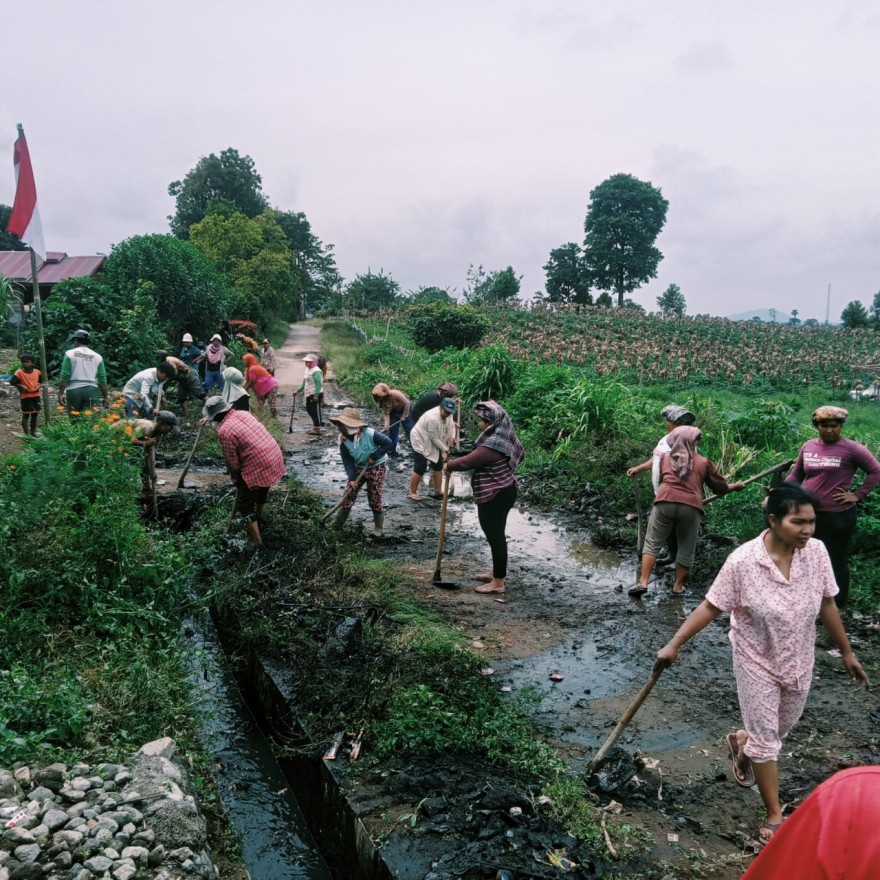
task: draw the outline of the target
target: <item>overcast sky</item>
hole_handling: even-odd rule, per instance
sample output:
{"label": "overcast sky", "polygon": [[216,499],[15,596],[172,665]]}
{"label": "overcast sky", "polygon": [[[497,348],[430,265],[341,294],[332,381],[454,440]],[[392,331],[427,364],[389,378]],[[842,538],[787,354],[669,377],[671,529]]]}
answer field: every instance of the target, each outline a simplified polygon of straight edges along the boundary
{"label": "overcast sky", "polygon": [[99,0],[29,0],[6,12],[0,67],[0,150],[8,169],[0,175],[0,203],[13,201],[12,147],[20,121],[30,144],[47,247],[82,254],[103,252],[130,235],[168,231],[169,182],[183,177],[203,155],[233,147],[253,158],[273,206],[306,213],[317,236],[336,247],[337,262],[347,279],[368,269],[389,271],[405,291],[425,284],[462,288],[469,262],[497,270],[511,264],[522,277],[523,294],[543,289],[544,265],[552,248],[581,239],[590,190],[614,173],[627,172],[658,186],[671,205],[658,245],[665,256],[657,279],[634,294],[649,310],[669,283],[679,283],[690,311],[724,314],[769,307],[824,319],[828,283],[832,284],[832,321],[851,298],[869,303],[880,286],[880,10],[876,0],[742,0],[738,3],[558,0],[446,0],[429,4],[399,0],[300,2],[296,0],[150,0],[149,4]]}

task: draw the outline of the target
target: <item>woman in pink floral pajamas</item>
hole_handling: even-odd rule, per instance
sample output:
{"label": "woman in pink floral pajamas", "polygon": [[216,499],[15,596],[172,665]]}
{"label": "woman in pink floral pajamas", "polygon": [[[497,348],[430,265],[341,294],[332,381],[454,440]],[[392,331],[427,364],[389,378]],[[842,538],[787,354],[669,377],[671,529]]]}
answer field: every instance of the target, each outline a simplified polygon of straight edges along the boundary
{"label": "woman in pink floral pajamas", "polygon": [[655,666],[666,667],[677,659],[679,648],[725,611],[730,612],[733,664],[744,729],[726,737],[736,781],[748,787],[756,781],[767,811],[766,821],[761,828],[761,838],[768,841],[783,822],[779,793],[777,760],[782,741],[803,713],[812,677],[817,615],[838,647],[851,682],[863,684],[869,680],[850,647],[834,598],[838,591],[827,550],[820,541],[811,539],[815,529],[817,501],[813,495],[794,482],[771,491],[767,501],[768,529],[730,554],[702,604],[690,615],[669,643],[658,652]]}

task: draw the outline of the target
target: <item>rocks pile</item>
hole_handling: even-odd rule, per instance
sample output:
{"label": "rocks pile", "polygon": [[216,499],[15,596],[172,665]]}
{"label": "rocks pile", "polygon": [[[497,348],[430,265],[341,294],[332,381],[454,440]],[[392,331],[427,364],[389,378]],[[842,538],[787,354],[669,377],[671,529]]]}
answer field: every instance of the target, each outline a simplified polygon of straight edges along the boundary
{"label": "rocks pile", "polygon": [[125,766],[105,763],[96,766],[55,764],[42,768],[22,767],[12,772],[0,769],[0,880],[132,880],[177,880],[185,877],[194,880],[212,880],[218,875],[206,848],[206,823],[192,794],[187,772],[172,759],[176,744],[167,738],[143,746]]}

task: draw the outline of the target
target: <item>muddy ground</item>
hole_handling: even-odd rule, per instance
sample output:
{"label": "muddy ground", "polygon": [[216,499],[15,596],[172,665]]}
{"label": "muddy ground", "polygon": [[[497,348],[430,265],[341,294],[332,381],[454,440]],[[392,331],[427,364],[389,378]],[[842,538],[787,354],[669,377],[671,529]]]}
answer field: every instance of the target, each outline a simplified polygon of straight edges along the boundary
{"label": "muddy ground", "polygon": [[[489,551],[480,531],[472,498],[451,498],[441,575],[460,588],[446,591],[432,585],[440,512],[439,501],[411,502],[407,496],[412,460],[405,441],[391,463],[385,487],[386,537],[376,541],[365,494],[357,500],[350,522],[363,524],[363,538],[374,555],[393,561],[416,585],[416,595],[467,637],[500,689],[531,686],[542,696],[535,715],[573,774],[580,774],[652,670],[653,655],[702,598],[698,572],[684,597],[672,595],[670,576],[663,576],[642,602],[625,594],[636,573],[636,553],[620,556],[592,545],[589,534],[602,512],[592,506],[577,514],[539,509],[529,503],[528,480],[509,522],[510,568],[504,597],[474,593],[475,576],[490,569]],[[741,789],[731,777],[723,740],[740,722],[724,617],[682,652],[682,660],[665,674],[619,742],[628,753],[639,752],[646,766],[617,792],[597,794],[598,806],[616,800],[628,822],[645,826],[653,835],[652,853],[638,875],[738,878],[751,859],[761,814],[758,791]],[[815,679],[805,714],[786,744],[780,767],[783,800],[794,808],[820,781],[845,765],[880,762],[880,709],[875,693],[851,688],[820,632]],[[328,509],[340,498],[346,481],[331,430],[316,439],[300,400],[292,434],[287,433],[291,390],[300,383],[303,352],[318,349],[317,329],[296,324],[282,351],[278,373],[283,397],[280,417],[289,472],[324,497]],[[438,832],[435,849],[419,843],[397,817],[414,811],[421,796],[383,789],[378,782],[356,790],[361,818],[374,836],[387,840],[388,851],[411,851],[412,877],[450,846]],[[849,617],[846,622],[862,663],[874,679],[880,679],[880,641],[871,620]],[[192,479],[204,487],[228,481],[213,461],[203,460],[192,469]],[[462,767],[432,768],[434,783],[452,791],[461,787]],[[351,402],[332,380],[325,395],[330,413]],[[179,469],[167,468],[162,494],[175,494]],[[0,426],[14,424],[8,402],[0,399]],[[365,421],[381,427],[377,412],[364,410]]]}

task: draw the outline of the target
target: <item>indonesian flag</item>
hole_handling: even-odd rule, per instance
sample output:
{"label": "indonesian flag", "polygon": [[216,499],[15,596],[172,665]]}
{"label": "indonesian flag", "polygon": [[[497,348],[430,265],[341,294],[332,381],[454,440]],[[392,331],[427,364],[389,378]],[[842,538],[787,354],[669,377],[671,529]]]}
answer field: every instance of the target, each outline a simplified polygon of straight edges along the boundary
{"label": "indonesian flag", "polygon": [[14,166],[16,181],[16,192],[11,215],[7,225],[8,231],[17,235],[44,260],[46,255],[42,226],[38,208],[35,181],[27,144],[23,130],[19,125],[19,136],[14,145]]}

